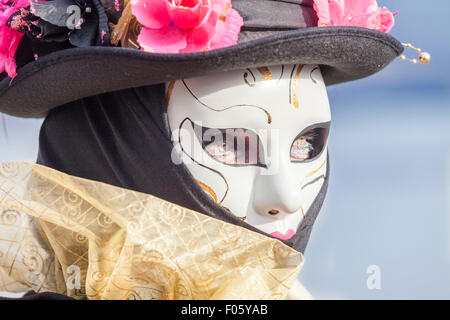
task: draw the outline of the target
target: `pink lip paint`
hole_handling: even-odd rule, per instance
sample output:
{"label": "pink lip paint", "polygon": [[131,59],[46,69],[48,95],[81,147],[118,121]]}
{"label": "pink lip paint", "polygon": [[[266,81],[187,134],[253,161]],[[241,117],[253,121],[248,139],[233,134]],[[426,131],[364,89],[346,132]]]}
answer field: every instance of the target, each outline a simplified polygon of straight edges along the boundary
{"label": "pink lip paint", "polygon": [[279,239],[284,240],[288,240],[294,236],[295,235],[295,231],[291,229],[290,229],[285,233],[284,234],[278,231],[271,233],[271,235]]}

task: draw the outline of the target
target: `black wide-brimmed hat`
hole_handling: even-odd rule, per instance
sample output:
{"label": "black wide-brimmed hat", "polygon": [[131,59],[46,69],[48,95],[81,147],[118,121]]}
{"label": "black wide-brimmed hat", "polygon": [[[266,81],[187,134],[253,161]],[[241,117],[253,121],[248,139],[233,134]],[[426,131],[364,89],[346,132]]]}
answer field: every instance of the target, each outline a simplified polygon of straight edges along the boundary
{"label": "black wide-brimmed hat", "polygon": [[[44,117],[50,109],[85,97],[128,88],[157,84],[174,80],[233,70],[284,64],[320,64],[326,84],[330,85],[367,77],[381,70],[404,51],[402,44],[393,37],[383,32],[357,27],[317,27],[318,19],[311,0],[232,0],[232,6],[243,18],[244,22],[237,44],[221,49],[203,52],[170,54],[151,53],[131,47],[132,40],[140,26],[136,20],[130,28],[129,34],[119,39],[109,35],[125,10],[123,0],[63,0],[65,4],[84,4],[84,12],[94,11],[96,19],[89,23],[93,26],[84,33],[72,34],[72,38],[60,36],[57,31],[44,25],[44,30],[49,35],[45,42],[24,36],[19,44],[16,55],[17,75],[12,79],[4,72],[0,85],[0,112],[19,117]],[[114,41],[122,46],[113,46]]]}

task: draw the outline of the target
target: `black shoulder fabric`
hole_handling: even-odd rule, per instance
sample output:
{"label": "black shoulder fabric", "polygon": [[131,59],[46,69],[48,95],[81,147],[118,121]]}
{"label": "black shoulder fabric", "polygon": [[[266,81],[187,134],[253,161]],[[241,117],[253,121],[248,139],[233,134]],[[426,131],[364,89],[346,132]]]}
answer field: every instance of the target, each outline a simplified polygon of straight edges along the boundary
{"label": "black shoulder fabric", "polygon": [[[259,233],[264,233],[244,222],[214,202],[200,187],[184,165],[176,165],[171,161],[172,144],[167,120],[165,90],[164,84],[123,90],[82,99],[54,109],[48,114],[40,131],[38,163],[72,175],[103,182],[153,195],[171,202],[233,224],[242,226]],[[324,183],[321,193],[308,213],[309,219],[305,219],[299,228],[297,235],[285,243],[303,252],[314,220],[321,206],[326,190],[327,183]]]}

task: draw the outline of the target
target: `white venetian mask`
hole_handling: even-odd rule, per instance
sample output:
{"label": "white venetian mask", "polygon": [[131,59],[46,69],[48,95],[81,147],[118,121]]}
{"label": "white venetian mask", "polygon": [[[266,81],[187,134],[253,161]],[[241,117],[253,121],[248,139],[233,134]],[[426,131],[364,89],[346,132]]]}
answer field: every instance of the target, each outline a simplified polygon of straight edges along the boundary
{"label": "white venetian mask", "polygon": [[219,204],[258,229],[284,240],[292,238],[306,213],[321,189],[327,169],[327,141],[331,117],[326,88],[319,67],[312,65],[285,65],[279,66],[235,71],[173,82],[167,85],[168,105],[168,118],[174,145],[173,161],[182,160],[202,188]]}

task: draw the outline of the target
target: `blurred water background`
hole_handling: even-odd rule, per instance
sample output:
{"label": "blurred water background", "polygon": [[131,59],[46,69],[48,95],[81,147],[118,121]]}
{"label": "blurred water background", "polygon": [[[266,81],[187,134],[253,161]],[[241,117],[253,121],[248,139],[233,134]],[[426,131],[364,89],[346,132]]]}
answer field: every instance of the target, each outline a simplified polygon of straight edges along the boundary
{"label": "blurred water background", "polygon": [[[378,0],[379,6],[386,6],[392,11],[400,11],[391,34],[404,42],[409,42],[432,53],[432,63],[426,66],[409,64],[398,60],[381,73],[367,79],[328,88],[333,117],[330,141],[330,156],[331,174],[328,195],[317,221],[305,254],[307,260],[299,278],[316,299],[450,299],[450,79],[449,74],[450,42],[447,32],[450,28],[450,0],[436,0],[432,2],[389,0]],[[0,134],[0,161],[11,160],[36,161],[38,132],[42,120],[24,120],[6,116],[8,139]],[[372,265],[379,266],[381,289],[369,290],[367,286],[367,268]],[[409,50],[405,54],[416,58],[414,50]]]}

